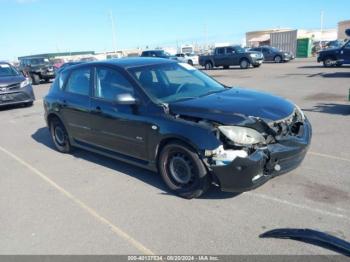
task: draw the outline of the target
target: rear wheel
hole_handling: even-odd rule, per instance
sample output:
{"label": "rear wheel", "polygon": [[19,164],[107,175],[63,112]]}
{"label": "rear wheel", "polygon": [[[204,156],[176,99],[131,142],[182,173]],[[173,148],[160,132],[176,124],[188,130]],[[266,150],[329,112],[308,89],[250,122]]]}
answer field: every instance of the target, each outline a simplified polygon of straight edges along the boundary
{"label": "rear wheel", "polygon": [[211,183],[210,176],[198,154],[190,147],[182,143],[168,143],[163,149],[160,154],[158,166],[159,166],[159,171],[164,181],[169,188],[177,194],[182,197],[189,199],[195,198],[200,196],[207,191]]}
{"label": "rear wheel", "polygon": [[40,83],[40,79],[39,75],[35,74],[33,74],[32,73],[31,78],[33,85],[39,85]]}
{"label": "rear wheel", "polygon": [[274,59],[275,63],[281,63],[282,61],[282,57],[278,55],[278,57],[277,55]]}
{"label": "rear wheel", "polygon": [[188,60],[188,64],[192,66],[194,65],[192,60]]}
{"label": "rear wheel", "polygon": [[213,68],[213,64],[209,61],[208,60],[205,64],[205,69],[208,70],[212,70]]}
{"label": "rear wheel", "polygon": [[71,152],[72,148],[69,141],[69,137],[67,132],[64,126],[61,121],[57,118],[55,118],[50,121],[50,133],[53,141],[57,150],[62,153],[67,153]]}
{"label": "rear wheel", "polygon": [[242,59],[240,62],[240,68],[243,69],[248,69],[250,64],[248,60],[246,59]]}

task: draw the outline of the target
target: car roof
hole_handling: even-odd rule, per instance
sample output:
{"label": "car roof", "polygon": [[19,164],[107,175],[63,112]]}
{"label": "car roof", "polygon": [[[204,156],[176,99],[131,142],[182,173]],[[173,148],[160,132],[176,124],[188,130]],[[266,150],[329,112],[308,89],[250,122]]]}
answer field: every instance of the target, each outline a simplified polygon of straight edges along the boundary
{"label": "car roof", "polygon": [[100,65],[115,66],[124,69],[140,67],[147,66],[163,64],[165,64],[178,63],[174,60],[172,60],[160,58],[152,58],[140,57],[137,57],[133,58],[127,58],[113,59],[101,61],[98,61],[83,63],[70,68],[76,68],[81,66],[92,65]]}

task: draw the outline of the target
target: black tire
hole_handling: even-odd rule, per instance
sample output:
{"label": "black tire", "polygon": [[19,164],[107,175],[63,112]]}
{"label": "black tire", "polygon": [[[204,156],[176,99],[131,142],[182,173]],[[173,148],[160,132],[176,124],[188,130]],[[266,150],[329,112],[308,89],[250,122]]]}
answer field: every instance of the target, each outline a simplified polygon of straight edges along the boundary
{"label": "black tire", "polygon": [[32,74],[31,76],[32,84],[35,85],[39,85],[40,83],[40,79],[39,75],[35,74]]}
{"label": "black tire", "polygon": [[206,192],[210,186],[211,182],[210,176],[207,170],[199,156],[192,148],[182,143],[173,142],[165,145],[160,154],[158,165],[160,174],[168,188],[180,196],[187,199],[197,198]]}
{"label": "black tire", "polygon": [[62,153],[70,153],[72,150],[72,148],[69,141],[69,137],[65,127],[64,126],[61,121],[57,118],[53,118],[50,122],[50,131],[51,137],[54,143],[57,150]]}
{"label": "black tire", "polygon": [[192,66],[194,65],[192,60],[188,60],[188,64]]}
{"label": "black tire", "polygon": [[252,66],[255,68],[258,68],[262,65],[260,64],[256,64]]}
{"label": "black tire", "polygon": [[213,64],[209,61],[208,60],[205,64],[205,70],[212,70],[213,68]]}
{"label": "black tire", "polygon": [[249,60],[244,58],[244,60],[243,58],[240,62],[240,68],[243,69],[248,69],[250,65],[250,64]]}
{"label": "black tire", "polygon": [[229,66],[223,66],[224,69],[229,69],[231,67]]}
{"label": "black tire", "polygon": [[325,59],[324,58],[323,63],[324,67],[331,67],[335,65],[334,60],[331,58],[329,57]]}
{"label": "black tire", "polygon": [[282,61],[282,57],[278,55],[274,57],[274,62],[277,63],[281,63]]}

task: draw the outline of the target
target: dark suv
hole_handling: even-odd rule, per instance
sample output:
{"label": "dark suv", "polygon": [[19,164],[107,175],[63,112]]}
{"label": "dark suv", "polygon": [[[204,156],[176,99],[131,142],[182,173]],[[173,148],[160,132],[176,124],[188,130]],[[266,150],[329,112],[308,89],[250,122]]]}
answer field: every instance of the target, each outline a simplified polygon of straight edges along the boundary
{"label": "dark suv", "polygon": [[322,62],[325,67],[337,66],[341,66],[344,64],[350,64],[350,41],[347,42],[347,43],[340,47],[336,48],[332,48],[323,50],[319,52],[317,60],[318,62]]}
{"label": "dark suv", "polygon": [[268,61],[277,63],[286,62],[293,60],[295,57],[292,53],[280,50],[274,47],[268,46],[262,46],[258,47],[252,48],[249,50],[254,51],[262,52],[264,56],[264,61]]}
{"label": "dark suv", "polygon": [[155,171],[159,171],[166,185],[173,191],[186,198],[198,197],[206,191],[212,183],[220,186],[223,191],[243,192],[260,186],[270,179],[295,169],[305,157],[311,140],[311,125],[299,107],[288,101],[279,97],[247,89],[226,87],[188,64],[157,58],[131,58],[101,62],[85,63],[67,68],[58,75],[48,95],[44,98],[45,116],[53,141],[58,151],[68,154],[74,146]]}
{"label": "dark suv", "polygon": [[20,57],[19,60],[20,61],[19,70],[23,72],[26,76],[31,78],[33,84],[36,85],[40,84],[41,79],[42,80],[46,82],[49,82],[50,80],[55,78],[55,71],[52,63],[47,58],[43,57],[29,57],[31,58]]}

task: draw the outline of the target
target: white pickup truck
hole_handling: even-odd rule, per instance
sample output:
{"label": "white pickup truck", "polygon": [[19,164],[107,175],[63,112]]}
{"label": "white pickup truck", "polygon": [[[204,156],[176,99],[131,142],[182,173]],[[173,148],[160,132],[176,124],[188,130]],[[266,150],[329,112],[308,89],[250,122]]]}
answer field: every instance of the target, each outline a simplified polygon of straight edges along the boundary
{"label": "white pickup truck", "polygon": [[198,55],[193,54],[189,54],[180,53],[176,54],[176,59],[181,62],[186,63],[187,63],[193,66],[194,65],[198,65],[199,63],[199,59]]}

